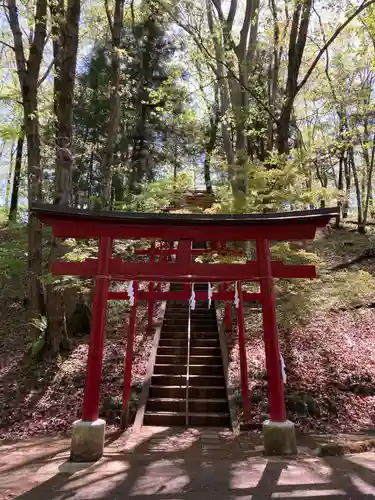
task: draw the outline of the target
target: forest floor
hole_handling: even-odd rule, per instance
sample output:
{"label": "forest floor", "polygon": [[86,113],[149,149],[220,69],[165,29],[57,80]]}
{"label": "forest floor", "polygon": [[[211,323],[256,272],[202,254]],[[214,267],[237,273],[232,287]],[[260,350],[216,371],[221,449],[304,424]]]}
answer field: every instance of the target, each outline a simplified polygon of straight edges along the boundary
{"label": "forest floor", "polygon": [[[334,433],[365,431],[375,427],[375,309],[372,304],[375,300],[375,259],[364,260],[343,270],[330,271],[332,267],[359,255],[363,250],[373,247],[374,236],[372,230],[366,235],[359,235],[349,225],[345,229],[322,234],[314,243],[300,250],[313,260],[318,258],[319,278],[298,288],[288,283],[287,293],[279,286],[280,304],[279,315],[281,351],[285,360],[287,376],[286,393],[288,415],[300,429],[323,433]],[[55,360],[32,360],[29,353],[31,345],[30,327],[24,300],[27,293],[26,258],[26,237],[23,229],[0,229],[0,271],[1,275],[0,312],[0,440],[11,440],[47,434],[66,434],[80,413],[83,395],[88,344],[88,336],[73,338],[70,353]],[[109,424],[109,431],[119,425],[123,376],[124,333],[128,311],[126,302],[110,303],[108,317],[101,394],[101,413]],[[252,409],[254,420],[260,422],[267,416],[267,402],[263,342],[259,310],[249,307],[247,311],[247,347],[250,385],[252,389]],[[136,387],[140,387],[144,378],[154,332],[147,330],[145,307],[138,319],[133,372]],[[230,382],[238,395],[239,379],[238,347],[235,332],[227,336],[230,353]],[[9,259],[14,263],[9,270]]]}

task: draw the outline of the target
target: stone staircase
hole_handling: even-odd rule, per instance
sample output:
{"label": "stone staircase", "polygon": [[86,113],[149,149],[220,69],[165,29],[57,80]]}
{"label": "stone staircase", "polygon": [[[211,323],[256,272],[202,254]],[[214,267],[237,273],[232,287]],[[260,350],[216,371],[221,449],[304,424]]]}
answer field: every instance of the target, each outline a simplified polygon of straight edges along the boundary
{"label": "stone staircase", "polygon": [[[188,322],[189,306],[188,302],[169,301],[167,307],[162,328],[143,424],[147,425],[168,426],[185,426],[192,427],[211,426],[230,427],[230,422],[228,404],[215,311],[213,307],[209,310],[207,301],[196,303],[196,308],[191,314],[190,362],[188,371]],[[195,290],[207,290],[207,284],[195,284]],[[182,285],[175,284],[171,286],[171,290],[178,290]]]}

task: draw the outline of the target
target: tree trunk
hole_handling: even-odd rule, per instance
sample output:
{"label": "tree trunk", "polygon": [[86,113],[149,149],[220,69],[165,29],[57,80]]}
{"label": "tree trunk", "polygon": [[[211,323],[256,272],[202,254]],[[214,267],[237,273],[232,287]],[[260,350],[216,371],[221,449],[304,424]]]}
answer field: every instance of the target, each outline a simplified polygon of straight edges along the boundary
{"label": "tree trunk", "polygon": [[295,3],[295,8],[293,13],[289,41],[287,76],[287,81],[285,91],[285,99],[279,119],[277,123],[277,143],[279,154],[287,154],[289,150],[288,144],[292,112],[294,101],[299,90],[298,83],[299,72],[301,65],[306,42],[312,4],[312,0],[302,0]]}
{"label": "tree trunk", "polygon": [[223,146],[228,166],[228,176],[230,183],[233,178],[233,171],[235,163],[235,157],[231,135],[227,123],[225,119],[230,107],[230,99],[227,74],[224,63],[224,53],[223,48],[217,34],[217,29],[213,20],[212,5],[211,0],[206,0],[207,12],[207,19],[215,50],[216,68],[216,76],[219,87],[220,103],[221,129],[221,133],[223,142]]}
{"label": "tree trunk", "polygon": [[124,0],[116,0],[114,8],[113,21],[111,19],[108,9],[108,5],[106,2],[106,9],[112,37],[111,66],[109,117],[107,132],[107,142],[105,151],[103,156],[101,168],[103,172],[103,207],[108,210],[111,208],[112,180],[112,166],[114,150],[116,144],[119,125],[120,113],[120,99],[119,95],[120,77],[120,45],[121,33],[123,25],[123,16]]}
{"label": "tree trunk", "polygon": [[342,151],[340,156],[339,163],[338,187],[340,197],[337,203],[337,205],[339,208],[339,212],[336,218],[335,225],[336,229],[340,227],[341,214],[342,202],[343,189],[344,185],[343,186],[344,166],[344,157],[345,153],[346,152]]}
{"label": "tree trunk", "polygon": [[375,131],[374,133],[372,143],[372,147],[371,158],[367,174],[367,189],[364,207],[363,214],[363,223],[364,227],[366,227],[370,203],[370,199],[372,199],[372,181],[374,165],[375,155]]}
{"label": "tree trunk", "polygon": [[344,164],[345,186],[345,196],[343,206],[343,219],[346,219],[348,217],[351,188],[351,176],[350,161],[349,163],[348,158],[347,154],[344,158]]}
{"label": "tree trunk", "polygon": [[354,156],[354,151],[351,145],[348,150],[349,161],[353,175],[354,183],[356,192],[357,206],[357,216],[358,232],[363,234],[365,232],[365,228],[363,219],[362,202],[361,191],[359,179],[355,163]]}
{"label": "tree trunk", "polygon": [[[56,125],[56,168],[55,191],[55,203],[67,205],[71,204],[72,184],[73,157],[70,150],[72,138],[74,86],[75,80],[80,12],[80,0],[68,0],[65,19],[60,24],[61,31],[60,35],[61,45],[55,48],[59,63],[59,71],[55,76],[55,89],[58,93],[55,97]],[[50,283],[47,287],[47,300],[46,305],[48,324],[45,339],[45,352],[53,356],[57,355],[61,349],[68,349],[69,345],[64,300],[65,290]],[[59,240],[53,237],[49,259],[51,265],[65,250]]]}
{"label": "tree trunk", "polygon": [[19,136],[17,142],[16,155],[14,172],[11,199],[9,214],[9,222],[15,221],[17,217],[18,205],[19,189],[21,176],[22,160],[23,149],[24,139],[24,131],[23,126],[20,131]]}
{"label": "tree trunk", "polygon": [[208,141],[206,145],[205,153],[204,168],[204,178],[206,187],[206,191],[209,195],[213,193],[210,167],[211,165],[211,159],[213,151],[215,147],[217,135],[218,127],[218,113],[211,121],[210,132]]}
{"label": "tree trunk", "polygon": [[[13,174],[13,167],[15,151],[15,144],[13,143],[11,147],[10,156],[8,175],[7,183],[6,187],[5,200],[4,204],[6,209],[8,209],[9,205],[9,198],[11,195],[11,189]],[[3,151],[0,151],[0,161],[2,156]],[[4,143],[3,148],[4,150],[4,147],[5,143]],[[9,219],[9,214],[8,216],[8,221]]]}
{"label": "tree trunk", "polygon": [[[29,206],[36,201],[41,201],[42,197],[42,171],[40,165],[40,144],[39,123],[38,118],[34,119],[29,117],[37,116],[37,94],[36,87],[29,92],[25,92],[24,107],[26,118],[26,122],[25,131],[27,139],[27,146],[28,168],[29,175],[28,180],[28,194]],[[32,318],[37,318],[45,313],[44,297],[44,293],[40,278],[42,274],[42,228],[40,222],[33,213],[29,213],[28,234],[28,266],[30,274],[30,288],[29,293],[30,303],[30,310]],[[34,334],[40,335],[39,329]]]}
{"label": "tree trunk", "polygon": [[[37,101],[38,81],[46,36],[47,8],[47,0],[38,0],[36,4],[34,26],[30,39],[29,56],[26,61],[21,28],[19,21],[16,0],[7,0],[8,20],[13,36],[15,56],[18,76],[22,95],[24,114],[24,128],[27,141],[28,189],[28,197],[29,207],[33,202],[42,200],[42,183],[43,175],[40,163],[40,148],[39,121]],[[41,224],[34,214],[29,213],[28,228],[28,265],[30,276],[29,283],[30,313],[32,318],[37,318],[44,313],[44,295],[40,279],[42,271],[42,235]],[[33,334],[38,335],[39,331],[35,329]]]}

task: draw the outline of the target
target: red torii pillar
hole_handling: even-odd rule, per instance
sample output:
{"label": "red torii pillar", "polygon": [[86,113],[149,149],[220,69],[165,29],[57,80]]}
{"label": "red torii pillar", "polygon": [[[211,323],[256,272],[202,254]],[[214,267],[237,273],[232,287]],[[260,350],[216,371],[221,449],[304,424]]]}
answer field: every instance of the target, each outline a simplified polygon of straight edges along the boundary
{"label": "red torii pillar", "polygon": [[[151,297],[148,302],[148,328],[152,328],[153,324],[154,302],[154,301]],[[152,241],[149,256],[149,262],[154,264],[155,260],[155,243],[156,242]],[[155,285],[154,281],[150,281],[148,287],[149,292],[154,291]]]}
{"label": "red torii pillar", "polygon": [[71,452],[71,461],[95,461],[101,458],[104,445],[105,421],[98,418],[99,414],[100,383],[101,379],[105,331],[108,293],[110,280],[109,275],[109,265],[112,254],[112,237],[101,237],[99,242],[98,265],[98,271],[95,280],[95,287],[88,356],[86,374],[86,381],[82,414],[82,418],[73,424]]}
{"label": "red torii pillar", "polygon": [[124,359],[124,376],[123,395],[122,406],[121,427],[123,428],[127,427],[129,420],[129,404],[131,395],[132,375],[133,355],[134,341],[138,300],[138,283],[134,283],[134,303],[131,307],[127,331],[126,342],[126,347]]}
{"label": "red torii pillar", "polygon": [[257,260],[259,264],[260,276],[260,288],[263,322],[264,339],[268,387],[269,415],[272,422],[286,422],[286,415],[284,397],[284,388],[281,369],[281,361],[278,337],[278,333],[276,313],[276,301],[272,274],[269,241],[265,239],[260,240],[256,240]]}
{"label": "red torii pillar", "polygon": [[236,308],[237,314],[238,339],[239,345],[240,370],[242,401],[244,416],[244,421],[247,425],[250,421],[250,412],[251,408],[249,394],[248,380],[247,359],[245,339],[244,307],[243,294],[241,284],[240,282],[235,283],[238,295],[238,304]]}

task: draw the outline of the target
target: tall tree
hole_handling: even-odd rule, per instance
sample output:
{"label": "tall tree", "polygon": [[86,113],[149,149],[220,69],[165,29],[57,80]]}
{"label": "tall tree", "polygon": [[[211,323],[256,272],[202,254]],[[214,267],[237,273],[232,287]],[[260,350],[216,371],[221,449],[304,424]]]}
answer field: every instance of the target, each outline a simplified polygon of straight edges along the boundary
{"label": "tall tree", "polygon": [[[28,198],[29,204],[42,199],[42,177],[39,123],[38,106],[38,84],[40,76],[40,70],[46,38],[47,8],[47,0],[37,0],[35,6],[34,25],[29,38],[31,42],[27,52],[24,48],[24,43],[16,0],[7,0],[7,17],[13,38],[15,56],[24,112],[24,127],[27,144]],[[42,234],[40,222],[34,215],[30,213],[28,227],[28,264],[30,272],[30,297],[31,313],[33,317],[38,317],[44,309],[44,296],[40,279],[42,272]]]}
{"label": "tall tree", "polygon": [[[56,22],[59,27],[54,44],[55,68],[54,105],[56,124],[56,157],[55,180],[55,203],[67,205],[71,202],[72,190],[73,155],[71,150],[72,144],[74,91],[78,45],[80,10],[80,0],[68,0],[66,11],[65,13],[63,4],[59,5]],[[46,311],[48,320],[45,341],[45,348],[48,353],[55,355],[63,348],[68,348],[67,324],[65,314],[64,292],[53,284],[48,284],[47,289]],[[55,261],[63,249],[56,238],[52,238],[50,262]]]}
{"label": "tall tree", "polygon": [[112,176],[112,165],[120,118],[120,98],[119,94],[120,84],[120,56],[121,34],[123,28],[124,6],[124,0],[115,0],[113,17],[109,11],[108,0],[105,0],[105,6],[111,34],[111,64],[110,95],[107,140],[106,146],[102,161],[103,179],[103,199],[104,207],[108,209],[111,208]]}

